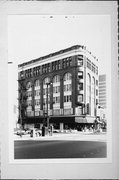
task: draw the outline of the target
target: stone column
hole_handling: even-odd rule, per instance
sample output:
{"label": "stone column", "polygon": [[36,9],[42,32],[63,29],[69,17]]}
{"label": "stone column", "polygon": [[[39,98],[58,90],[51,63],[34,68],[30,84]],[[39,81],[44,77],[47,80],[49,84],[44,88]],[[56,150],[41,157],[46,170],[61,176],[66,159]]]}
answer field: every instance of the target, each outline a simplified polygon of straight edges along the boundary
{"label": "stone column", "polygon": [[62,123],[60,123],[60,131],[63,132],[64,126],[64,124]]}

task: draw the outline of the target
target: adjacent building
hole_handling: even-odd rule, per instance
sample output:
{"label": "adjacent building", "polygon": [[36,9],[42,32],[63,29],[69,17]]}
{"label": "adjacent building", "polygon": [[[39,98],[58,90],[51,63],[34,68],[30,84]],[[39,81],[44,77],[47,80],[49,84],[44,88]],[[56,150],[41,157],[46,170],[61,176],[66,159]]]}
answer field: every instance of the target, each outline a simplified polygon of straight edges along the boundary
{"label": "adjacent building", "polygon": [[106,74],[102,74],[104,75],[99,75],[99,105],[104,108],[106,108],[107,104],[106,106],[106,97],[107,99],[106,94]]}
{"label": "adjacent building", "polygon": [[107,87],[106,82],[106,74],[101,74],[103,75],[99,75],[99,108],[100,106],[99,113],[100,119],[105,119],[106,121],[106,115],[107,101],[107,92],[106,85]]}
{"label": "adjacent building", "polygon": [[98,60],[87,50],[85,46],[76,45],[69,48],[61,50],[57,52],[41,57],[37,59],[26,62],[18,65],[19,77],[18,81],[19,83],[19,123],[23,124],[26,127],[41,127],[44,123],[53,124],[54,127],[62,129],[65,128],[71,128],[82,127],[85,125],[89,125],[93,124],[96,116],[96,106],[98,102]]}

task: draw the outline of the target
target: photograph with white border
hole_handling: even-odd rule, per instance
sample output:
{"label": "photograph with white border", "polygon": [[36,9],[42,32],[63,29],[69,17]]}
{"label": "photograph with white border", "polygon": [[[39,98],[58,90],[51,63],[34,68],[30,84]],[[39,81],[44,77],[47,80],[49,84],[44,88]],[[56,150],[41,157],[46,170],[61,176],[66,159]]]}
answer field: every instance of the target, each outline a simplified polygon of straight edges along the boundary
{"label": "photograph with white border", "polygon": [[1,3],[0,12],[1,27],[0,31],[1,63],[0,69],[1,75],[1,115],[1,158],[1,177],[4,179],[45,179],[78,179],[115,178],[119,177],[118,170],[118,127],[118,116],[117,89],[118,83],[117,78],[118,70],[117,61],[118,57],[117,28],[117,2],[106,2],[97,1],[90,2],[86,1],[74,2],[69,1],[45,2],[41,1],[37,2],[16,2],[5,2]]}
{"label": "photograph with white border", "polygon": [[[97,162],[94,160],[100,158],[103,162],[112,155],[108,152],[111,152],[111,119],[107,112],[112,112],[108,110],[111,106],[111,100],[109,95],[111,91],[110,83],[111,79],[111,36],[110,15],[9,15],[8,18],[8,106],[10,133],[10,147],[12,147],[11,140],[14,140],[14,147],[10,154],[15,161],[28,160],[37,160],[41,161],[50,159],[59,160],[63,159],[67,161],[66,159],[86,161]],[[12,128],[14,132],[12,133]]]}

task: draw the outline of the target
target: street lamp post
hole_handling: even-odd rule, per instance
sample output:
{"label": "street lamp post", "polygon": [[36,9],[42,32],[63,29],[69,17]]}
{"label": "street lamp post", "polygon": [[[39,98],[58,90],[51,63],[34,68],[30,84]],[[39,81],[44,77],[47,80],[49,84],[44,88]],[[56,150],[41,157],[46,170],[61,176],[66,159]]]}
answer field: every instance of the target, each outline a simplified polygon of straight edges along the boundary
{"label": "street lamp post", "polygon": [[48,85],[49,87],[52,83],[51,82],[47,82],[46,85],[47,86],[46,91],[46,97],[47,109],[47,126],[49,129],[49,121],[48,108]]}

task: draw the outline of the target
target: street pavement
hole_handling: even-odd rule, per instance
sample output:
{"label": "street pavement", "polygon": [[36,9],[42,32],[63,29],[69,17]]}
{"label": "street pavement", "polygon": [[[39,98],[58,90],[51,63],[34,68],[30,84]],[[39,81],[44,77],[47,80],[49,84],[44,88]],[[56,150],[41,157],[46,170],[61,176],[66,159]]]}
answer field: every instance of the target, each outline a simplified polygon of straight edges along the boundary
{"label": "street pavement", "polygon": [[107,138],[106,133],[101,133],[85,132],[75,132],[71,133],[53,133],[52,136],[48,135],[44,136],[40,136],[30,137],[29,133],[28,135],[24,135],[21,137],[17,135],[14,136],[14,140],[18,140],[16,141],[23,140],[37,140],[41,141],[44,140],[42,141],[47,140],[71,140],[75,141],[80,140],[89,141],[87,140],[91,141],[89,140],[94,141],[106,141]]}
{"label": "street pavement", "polygon": [[105,133],[97,134],[82,132],[76,132],[74,133],[56,133],[51,136],[47,136],[43,137],[42,136],[38,137],[30,137],[30,134],[29,136],[17,137],[14,144],[15,159],[38,159],[57,158],[105,158],[106,156],[107,147],[106,140],[106,135]]}

